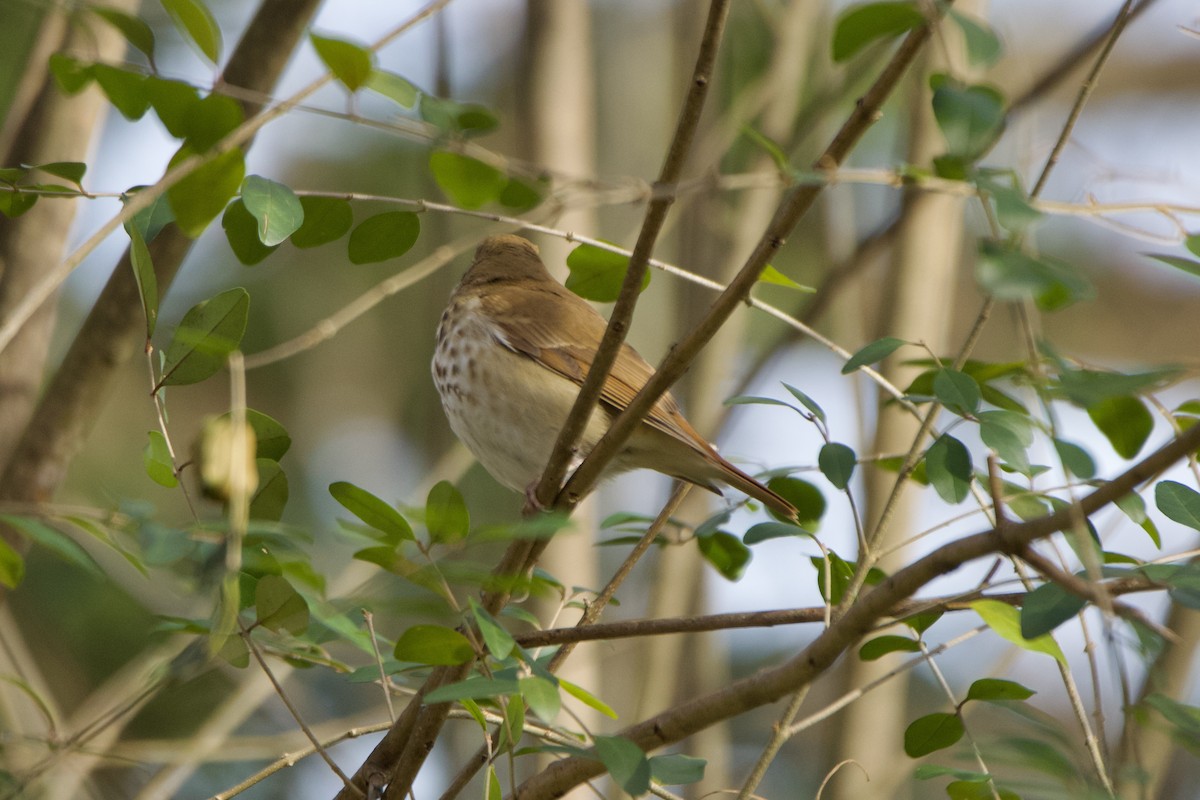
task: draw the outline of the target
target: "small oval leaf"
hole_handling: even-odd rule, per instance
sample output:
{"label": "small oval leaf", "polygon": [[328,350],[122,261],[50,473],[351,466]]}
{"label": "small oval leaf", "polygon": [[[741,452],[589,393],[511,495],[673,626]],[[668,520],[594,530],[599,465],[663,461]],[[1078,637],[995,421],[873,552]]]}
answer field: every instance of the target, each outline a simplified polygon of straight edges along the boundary
{"label": "small oval leaf", "polygon": [[402,256],[414,245],[420,235],[420,221],[416,214],[408,212],[386,212],[368,218],[358,225],[350,235],[348,253],[351,262],[358,265],[378,262]]}

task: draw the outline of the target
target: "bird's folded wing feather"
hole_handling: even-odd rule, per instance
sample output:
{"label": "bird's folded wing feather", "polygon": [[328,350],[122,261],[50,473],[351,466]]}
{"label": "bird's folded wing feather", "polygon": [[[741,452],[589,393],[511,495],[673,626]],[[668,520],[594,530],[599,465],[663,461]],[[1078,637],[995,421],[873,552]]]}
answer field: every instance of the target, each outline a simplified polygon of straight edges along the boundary
{"label": "bird's folded wing feather", "polygon": [[[501,295],[486,295],[483,300],[489,318],[495,322],[497,340],[510,350],[533,359],[549,369],[582,386],[607,323],[590,305],[561,286],[555,285],[550,287],[505,292]],[[630,346],[622,344],[622,355],[617,359],[602,388],[600,401],[619,413],[626,408],[640,389],[655,372]],[[657,400],[647,419],[652,426],[701,450],[709,449],[683,417],[674,398],[668,393]],[[546,302],[545,291],[555,294],[554,302]]]}

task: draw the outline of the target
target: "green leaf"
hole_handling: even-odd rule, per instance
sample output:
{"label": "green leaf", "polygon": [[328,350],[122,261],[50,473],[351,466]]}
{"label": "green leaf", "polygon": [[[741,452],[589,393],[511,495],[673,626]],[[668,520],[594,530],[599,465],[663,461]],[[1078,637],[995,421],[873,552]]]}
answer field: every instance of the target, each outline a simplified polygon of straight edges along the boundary
{"label": "green leaf", "polygon": [[490,699],[502,696],[515,694],[519,688],[518,681],[514,679],[484,678],[476,677],[438,688],[426,695],[424,699],[427,704],[451,702],[467,699],[476,700]]}
{"label": "green leaf", "polygon": [[127,225],[126,229],[130,239],[130,260],[136,283],[146,324],[145,328],[147,340],[151,339],[155,331],[158,312],[158,296],[156,276],[146,242],[141,232],[133,225]]}
{"label": "green leaf", "polygon": [[830,482],[838,489],[844,491],[847,487],[855,469],[857,460],[855,452],[849,447],[843,444],[832,442],[824,445],[819,452],[818,465],[821,471]]}
{"label": "green leaf", "polygon": [[166,439],[160,431],[150,431],[148,435],[149,440],[143,451],[143,461],[147,475],[156,483],[167,488],[174,488],[179,485]]}
{"label": "green leaf", "polygon": [[1086,601],[1068,592],[1056,583],[1050,582],[1040,586],[1027,595],[1020,612],[1020,634],[1026,639],[1034,639],[1044,634],[1048,634],[1064,622],[1072,618],[1086,606]]}
{"label": "green leaf", "polygon": [[[475,655],[470,643],[464,635],[450,628],[434,625],[416,625],[405,630],[396,643],[393,654],[397,660],[430,665],[447,666],[467,663],[473,660]],[[439,702],[427,696],[426,702]]]}
{"label": "green leaf", "polygon": [[1031,204],[1031,200],[1021,185],[1018,177],[1009,172],[1004,174],[1011,182],[1006,184],[995,178],[996,172],[989,170],[980,170],[975,173],[975,181],[980,190],[990,196],[995,206],[997,219],[1001,225],[1009,231],[1022,232],[1045,216]]}
{"label": "green leaf", "polygon": [[941,498],[947,503],[956,504],[961,502],[968,496],[972,475],[972,465],[970,453],[962,442],[947,434],[943,434],[930,447],[925,456],[926,472],[929,480]]}
{"label": "green leaf", "polygon": [[925,18],[913,4],[908,2],[873,2],[851,8],[841,14],[835,26],[832,43],[832,57],[835,62],[846,61],[871,43],[878,40],[894,38],[925,23]]}
{"label": "green leaf", "polygon": [[767,265],[760,274],[757,280],[760,284],[775,285],[808,293],[813,293],[817,290],[811,287],[800,284],[779,271],[771,265]]}
{"label": "green leaf", "polygon": [[152,29],[145,21],[136,16],[115,9],[93,6],[89,6],[89,10],[118,30],[131,45],[151,59],[154,57],[155,39]]}
{"label": "green leaf", "polygon": [[943,616],[944,611],[940,609],[931,609],[927,611],[920,612],[904,618],[901,621],[920,636]]}
{"label": "green leaf", "polygon": [[81,187],[81,181],[86,173],[87,165],[81,162],[51,162],[32,166],[30,169],[36,169],[66,180]]}
{"label": "green leaf", "polygon": [[171,18],[175,26],[189,43],[193,45],[208,61],[215,65],[220,61],[222,46],[221,32],[213,16],[206,6],[198,0],[160,0]]}
{"label": "green leaf", "polygon": [[[291,447],[291,439],[286,430],[279,422],[264,413],[251,409],[246,409],[245,416],[246,421],[253,431],[256,441],[256,455],[261,458],[279,461]],[[220,418],[230,418],[231,414],[227,412]]]}
{"label": "green leaf", "polygon": [[398,257],[408,252],[418,239],[420,232],[420,221],[416,214],[408,212],[385,212],[368,218],[358,225],[350,235],[348,253],[351,263],[362,264],[379,262]]}
{"label": "green leaf", "polygon": [[259,480],[257,488],[250,502],[249,514],[251,519],[277,522],[281,519],[289,494],[289,487],[286,474],[277,462],[268,458],[256,458],[256,466]]}
{"label": "green leaf", "polygon": [[1058,377],[1059,383],[1063,394],[1074,403],[1087,407],[1108,399],[1136,394],[1146,390],[1160,387],[1178,374],[1178,370],[1169,368],[1140,373],[1126,373],[1105,372],[1092,370],[1063,368]]}
{"label": "green leaf", "polygon": [[1026,449],[1033,443],[1032,424],[1027,416],[1007,410],[981,412],[978,416],[980,423],[980,436],[985,445],[992,449],[1006,465],[1023,474],[1029,475],[1031,470]]}
{"label": "green leaf", "polygon": [[744,544],[751,545],[771,539],[786,537],[812,537],[813,535],[810,531],[790,523],[778,522],[766,522],[756,524],[746,531],[742,539]]}
{"label": "green leaf", "polygon": [[751,551],[736,536],[722,531],[695,538],[702,555],[722,576],[731,581],[739,581],[752,557]]}
{"label": "green leaf", "polygon": [[65,93],[72,95],[81,91],[93,81],[94,77],[92,66],[72,57],[62,53],[54,53],[49,58],[49,68],[59,86]]}
{"label": "green leaf", "polygon": [[281,243],[300,227],[303,221],[304,212],[301,203],[292,190],[283,184],[256,175],[246,176],[241,188],[242,199],[246,208],[258,222],[258,235],[264,245],[271,246]]}
{"label": "green leaf", "polygon": [[965,699],[990,702],[1023,701],[1037,693],[1015,681],[993,678],[983,678],[972,682]]}
{"label": "green leaf", "polygon": [[1053,638],[1048,634],[1032,638],[1022,637],[1021,630],[1020,612],[1015,608],[999,601],[991,600],[980,600],[970,603],[971,607],[993,631],[1008,641],[1026,650],[1048,654],[1063,664],[1066,664],[1065,656]]}
{"label": "green leaf", "polygon": [[[79,568],[97,578],[104,578],[104,572],[89,553],[71,538],[60,531],[33,518],[8,514],[0,514],[0,522],[18,530],[34,543],[50,551],[66,562]],[[0,570],[6,569],[0,565]]]}
{"label": "green leaf", "polygon": [[495,618],[472,598],[470,598],[470,608],[489,652],[498,660],[502,660],[508,657],[516,645],[515,641],[509,632],[503,628]]}
{"label": "green leaf", "polygon": [[487,768],[486,779],[486,789],[485,800],[503,800],[503,790],[498,776],[494,767],[489,763]]}
{"label": "green leaf", "polygon": [[560,688],[589,707],[612,719],[618,719],[617,712],[607,704],[597,698],[586,690],[579,686],[566,680],[559,678],[559,684]]}
{"label": "green leaf", "polygon": [[1169,723],[1190,740],[1194,742],[1200,737],[1200,709],[1179,702],[1165,695],[1158,693],[1152,693],[1145,698],[1145,703],[1159,712]]}
{"label": "green leaf", "polygon": [[1200,530],[1200,493],[1190,487],[1175,481],[1165,480],[1159,482],[1155,488],[1155,499],[1156,505],[1161,512],[1171,520],[1196,530]]}
{"label": "green leaf", "polygon": [[875,364],[891,354],[900,347],[907,343],[906,341],[895,337],[884,337],[865,346],[853,354],[841,369],[842,374],[849,374],[863,366]]}
{"label": "green leaf", "polygon": [[0,189],[0,213],[9,218],[17,218],[32,208],[38,200],[38,195],[12,190]]}
{"label": "green leaf", "polygon": [[146,76],[104,64],[94,64],[91,68],[91,73],[114,107],[126,118],[130,120],[140,119],[149,107],[149,100]]}
{"label": "green leaf", "polygon": [[1154,522],[1147,514],[1145,504],[1141,496],[1135,493],[1130,493],[1116,500],[1115,504],[1131,521],[1143,528],[1154,542],[1155,546],[1161,549],[1162,545],[1159,532]]}
{"label": "green leaf", "polygon": [[497,128],[500,120],[488,109],[478,104],[464,104],[422,93],[419,99],[418,110],[421,118],[448,133],[456,133],[465,137],[480,136]]}
{"label": "green leaf", "polygon": [[990,66],[997,62],[1003,53],[1003,45],[993,29],[985,23],[951,8],[948,13],[950,18],[958,25],[963,34],[969,63],[974,66],[981,67]]}
{"label": "green leaf", "polygon": [[1181,271],[1194,276],[1200,276],[1200,261],[1193,259],[1169,254],[1155,253],[1142,253],[1151,258]]}
{"label": "green leaf", "polygon": [[[138,212],[127,225],[138,230],[141,234],[144,241],[148,243],[154,239],[166,224],[175,221],[168,201],[165,196],[160,195],[147,207]],[[130,192],[136,191],[132,188]]]}
{"label": "green leaf", "polygon": [[443,150],[434,152],[430,155],[429,166],[434,179],[439,187],[454,204],[465,209],[476,209],[498,199],[507,182],[507,177],[498,169],[477,159],[457,153]]}
{"label": "green leaf", "polygon": [[252,266],[262,261],[278,249],[278,245],[270,246],[264,245],[259,236],[259,222],[246,208],[242,199],[238,198],[229,204],[222,215],[221,225],[233,253],[242,264]]}
{"label": "green leaf", "polygon": [[981,782],[959,780],[952,782],[946,786],[946,792],[950,800],[997,800],[1021,800],[1020,796],[1012,791]]}
{"label": "green leaf", "polygon": [[552,722],[559,712],[561,705],[561,700],[557,686],[551,680],[534,675],[521,677],[518,681],[521,695],[534,713],[547,723]]}
{"label": "green leaf", "polygon": [[981,399],[980,388],[976,381],[970,376],[958,370],[943,368],[936,372],[933,381],[934,392],[939,401],[949,410],[962,416],[968,416],[977,412]]}
{"label": "green leaf", "polygon": [[914,777],[918,780],[928,780],[940,777],[953,776],[960,780],[981,783],[987,782],[991,777],[986,773],[954,768],[931,764],[924,764],[918,766],[914,771]]}
{"label": "green leaf", "polygon": [[1094,289],[1088,281],[1080,276],[1073,267],[1061,261],[1045,258],[1036,259],[1018,251],[1004,248],[1000,245],[986,241],[982,243],[976,266],[976,278],[983,290],[1001,301],[1018,301],[1033,299],[1042,310],[1057,310],[1078,301],[1089,299],[1094,296]]}
{"label": "green leaf", "polygon": [[1066,470],[1071,474],[1083,480],[1089,480],[1095,476],[1096,472],[1095,464],[1088,452],[1076,444],[1055,438],[1053,442],[1056,451]]}
{"label": "green leaf", "polygon": [[189,104],[183,112],[182,126],[184,131],[184,144],[194,152],[202,153],[207,151],[244,122],[244,112],[242,106],[231,97],[218,94],[211,94],[201,99]]}
{"label": "green leaf", "polygon": [[310,39],[319,56],[337,80],[353,93],[368,82],[374,70],[373,62],[374,58],[370,50],[360,45],[345,40],[320,36],[310,32]]}
{"label": "green leaf", "polygon": [[306,601],[291,585],[286,579],[278,575],[269,574],[261,577],[258,581],[255,592],[256,623],[276,632],[285,631],[297,636],[302,634],[307,630],[309,623],[309,610]]}
{"label": "green leaf", "polygon": [[23,580],[25,567],[23,557],[0,536],[0,585],[14,590]]}
{"label": "green leaf", "polygon": [[405,108],[413,108],[417,103],[419,91],[411,82],[399,75],[385,70],[373,69],[363,84],[366,88],[370,89],[388,98]]}
{"label": "green leaf", "polygon": [[813,484],[798,478],[788,477],[777,477],[769,480],[767,484],[769,488],[789,501],[798,511],[798,522],[802,528],[814,532],[819,528],[820,522],[826,509],[826,501],[819,489]]}
{"label": "green leaf", "polygon": [[[167,190],[167,197],[177,224],[189,237],[197,238],[214,218],[222,212],[229,201],[236,193],[244,177],[245,165],[242,151],[236,148],[211,159]],[[192,155],[192,151],[184,146],[171,160],[172,167]]]}
{"label": "green leaf", "polygon": [[812,413],[815,418],[823,422],[826,422],[826,414],[817,402],[800,390],[795,387],[785,382],[781,385]]}
{"label": "green leaf", "polygon": [[918,718],[907,727],[904,734],[904,751],[912,758],[918,758],[953,745],[961,739],[965,731],[961,718],[957,714],[940,712]]}
{"label": "green leaf", "polygon": [[882,635],[866,642],[859,648],[859,657],[864,661],[874,661],[889,653],[896,652],[920,652],[920,642],[907,636],[893,635]]}
{"label": "green leaf", "polygon": [[663,785],[681,785],[698,782],[703,780],[707,763],[705,759],[693,757],[682,754],[670,754],[651,757],[649,761],[651,776],[654,780]]}
{"label": "green leaf", "polygon": [[501,205],[518,213],[524,213],[536,207],[543,201],[545,194],[545,189],[515,178],[509,178],[499,196],[498,201]]}
{"label": "green leaf", "polygon": [[230,353],[238,347],[244,333],[248,316],[249,296],[245,289],[234,287],[192,307],[181,320],[167,349],[159,385],[179,385],[192,384],[204,380],[223,368]]}
{"label": "green leaf", "polygon": [[425,512],[425,521],[432,543],[449,543],[459,541],[467,537],[470,526],[469,514],[462,496],[458,489],[447,481],[440,481],[430,490],[427,500]]}
{"label": "green leaf", "polygon": [[306,196],[299,198],[303,213],[303,222],[291,237],[292,244],[299,248],[311,248],[337,240],[349,231],[353,223],[353,213],[349,202],[340,198]]}
{"label": "green leaf", "polygon": [[[629,266],[629,257],[587,244],[581,244],[568,255],[566,263],[570,273],[565,283],[566,287],[577,295],[592,301],[608,303],[616,301]],[[640,288],[644,290],[650,281],[650,270],[645,271]]]}
{"label": "green leaf", "polygon": [[1087,407],[1088,416],[1109,441],[1119,456],[1128,459],[1134,458],[1140,451],[1152,432],[1154,424],[1152,415],[1141,400],[1132,396],[1118,396],[1104,399],[1092,404]]}
{"label": "green leaf", "polygon": [[508,702],[504,709],[505,722],[500,730],[501,738],[497,745],[497,750],[504,752],[515,747],[523,735],[525,724],[525,703],[518,700]]}
{"label": "green leaf", "polygon": [[411,541],[416,540],[411,527],[399,511],[386,502],[366,490],[347,482],[334,482],[329,487],[329,492],[341,505],[370,527],[385,534],[381,541],[393,547],[405,540]]}
{"label": "green leaf", "polygon": [[595,751],[597,756],[616,783],[629,795],[636,797],[648,791],[651,777],[650,765],[645,753],[635,743],[623,737],[615,736],[595,736]]}
{"label": "green leaf", "polygon": [[146,94],[151,106],[168,132],[176,138],[183,139],[188,135],[188,125],[189,113],[201,100],[195,88],[181,81],[162,78],[151,74],[146,80]]}
{"label": "green leaf", "polygon": [[933,88],[932,106],[935,119],[947,142],[949,156],[967,163],[973,163],[984,155],[993,145],[1004,130],[1006,121],[1003,94],[993,87],[984,85],[964,85],[943,75],[935,75],[931,81]]}

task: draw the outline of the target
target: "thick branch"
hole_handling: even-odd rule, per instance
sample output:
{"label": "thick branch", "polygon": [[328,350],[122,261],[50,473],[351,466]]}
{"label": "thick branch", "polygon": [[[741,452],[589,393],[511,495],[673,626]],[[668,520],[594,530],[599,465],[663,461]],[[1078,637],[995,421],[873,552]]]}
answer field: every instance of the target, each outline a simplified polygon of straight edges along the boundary
{"label": "thick branch", "polygon": [[[647,751],[676,742],[704,728],[751,709],[775,701],[809,684],[896,606],[936,578],[951,573],[971,560],[998,553],[1019,554],[1031,543],[1073,526],[1079,513],[1089,516],[1119,499],[1200,447],[1200,425],[1185,431],[1133,467],[1080,500],[1077,507],[1067,507],[1055,513],[1026,522],[1006,525],[1002,530],[993,529],[959,539],[940,548],[894,574],[864,596],[799,654],[782,666],[740,680],[716,692],[691,700],[619,732]],[[519,786],[515,797],[525,800],[559,797],[575,785],[604,772],[598,760],[573,757],[558,762]]]}

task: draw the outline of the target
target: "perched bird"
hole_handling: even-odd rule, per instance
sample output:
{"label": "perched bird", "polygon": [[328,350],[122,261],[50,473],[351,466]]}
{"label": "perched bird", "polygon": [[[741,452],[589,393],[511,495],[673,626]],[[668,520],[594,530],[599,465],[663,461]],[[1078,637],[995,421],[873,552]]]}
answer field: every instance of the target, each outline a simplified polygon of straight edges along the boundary
{"label": "perched bird", "polygon": [[[454,291],[440,321],[432,367],[433,378],[452,429],[497,481],[516,491],[528,492],[545,467],[554,443],[592,363],[607,322],[588,303],[554,280],[544,265],[534,244],[516,235],[487,237],[477,248],[474,261]],[[789,502],[724,459],[688,424],[671,394],[661,397],[606,470],[606,476],[636,468],[648,468],[721,494],[715,483],[723,482],[760,501],[783,516],[794,518],[797,511]],[[655,371],[631,346],[623,345],[578,447],[578,457],[585,456]]]}

